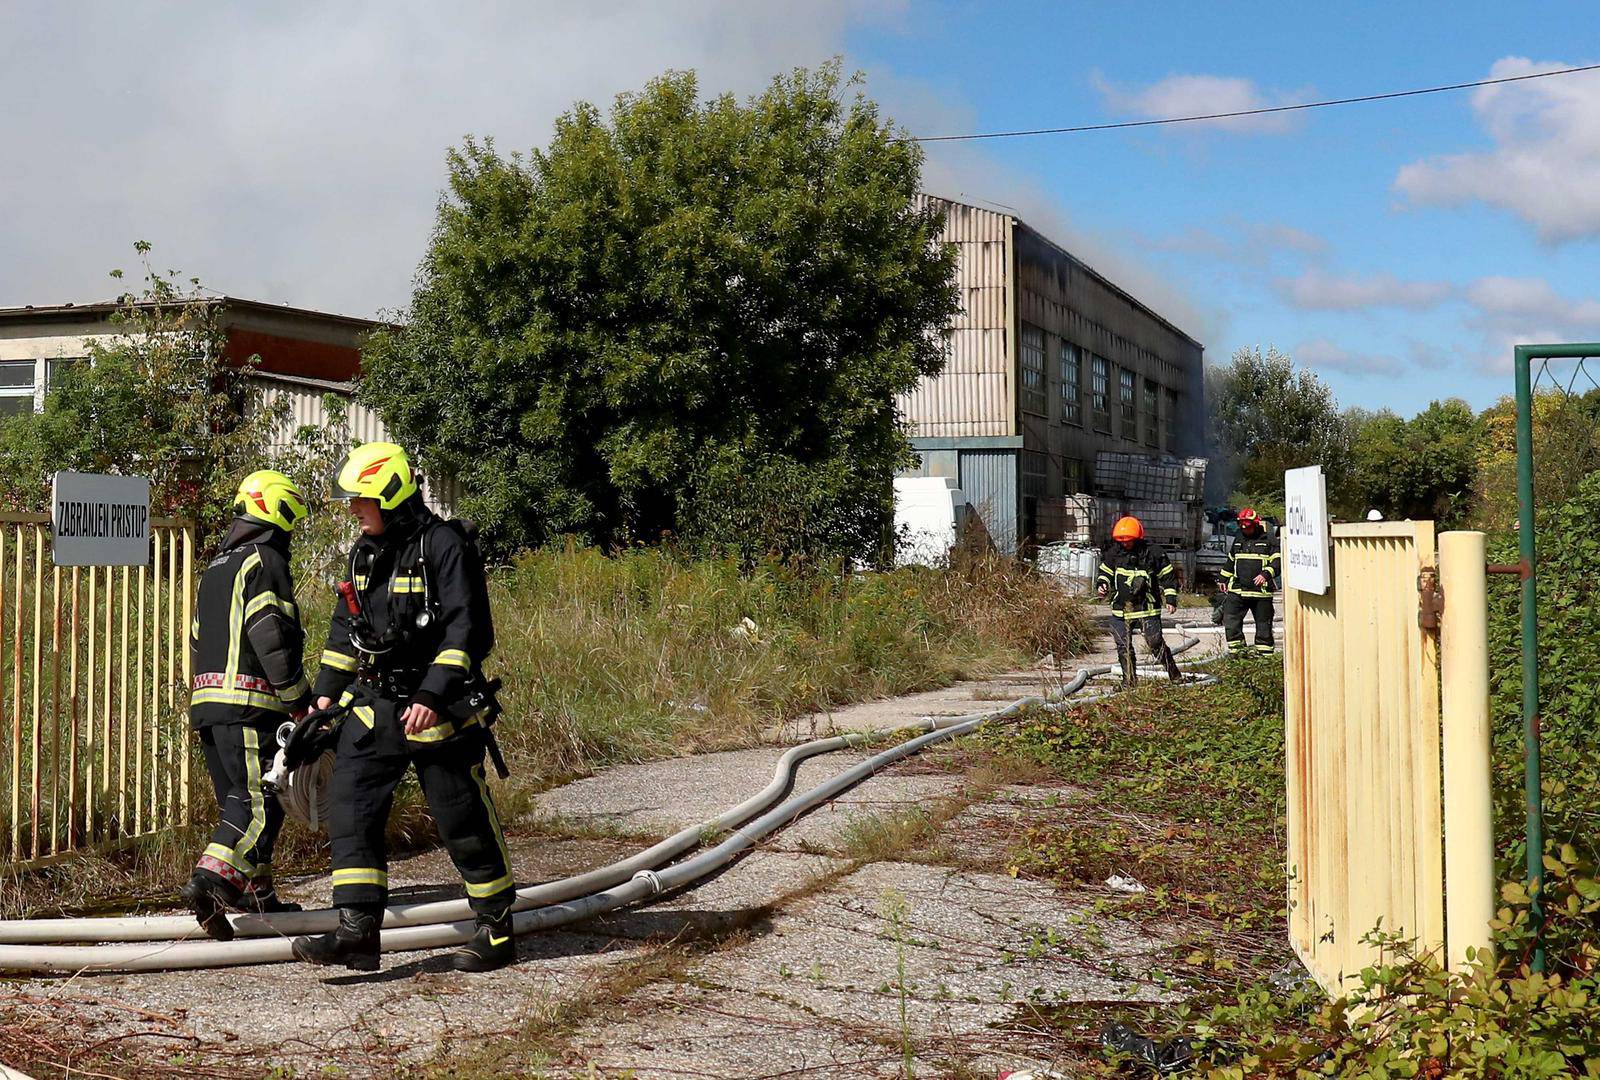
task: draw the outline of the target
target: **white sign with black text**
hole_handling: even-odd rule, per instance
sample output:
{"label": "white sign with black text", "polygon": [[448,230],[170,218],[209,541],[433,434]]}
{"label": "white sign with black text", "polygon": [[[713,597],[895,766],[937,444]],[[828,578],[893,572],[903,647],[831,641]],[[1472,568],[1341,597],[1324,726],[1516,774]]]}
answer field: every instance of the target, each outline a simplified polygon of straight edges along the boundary
{"label": "white sign with black text", "polygon": [[1286,583],[1289,588],[1320,594],[1326,594],[1330,583],[1330,533],[1324,474],[1320,465],[1285,471],[1286,516],[1281,535],[1281,556],[1286,569]]}
{"label": "white sign with black text", "polygon": [[115,565],[144,566],[150,558],[150,480],[142,477],[62,472],[55,473],[52,488],[53,561],[59,566]]}

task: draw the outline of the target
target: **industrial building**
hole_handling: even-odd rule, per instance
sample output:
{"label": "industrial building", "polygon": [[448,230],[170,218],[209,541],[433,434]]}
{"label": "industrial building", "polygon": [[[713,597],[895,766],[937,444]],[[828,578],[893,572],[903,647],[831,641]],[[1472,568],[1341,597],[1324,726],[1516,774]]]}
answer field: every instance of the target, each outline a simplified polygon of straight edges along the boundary
{"label": "industrial building", "polygon": [[[238,364],[257,358],[249,378],[257,405],[287,402],[288,420],[274,432],[273,451],[287,449],[300,426],[321,427],[329,423],[325,395],[344,397],[348,435],[358,442],[387,440],[386,426],[376,414],[353,400],[354,381],[360,370],[362,346],[367,336],[384,325],[377,321],[224,296],[205,301],[215,306],[226,341],[226,359]],[[42,410],[47,391],[64,365],[88,360],[94,340],[108,341],[126,331],[112,319],[121,306],[114,302],[0,308],[0,415]],[[435,508],[449,509],[454,500],[453,484],[446,478],[434,484],[424,477],[424,495]]]}
{"label": "industrial building", "polygon": [[933,196],[921,197],[947,214],[942,240],[957,247],[960,310],[951,327],[945,369],[899,399],[898,406],[920,463],[906,474],[952,478],[998,548],[1011,554],[1064,538],[1073,525],[1069,495],[1095,490],[1096,455],[1116,451],[1185,457],[1203,452],[1203,345],[1014,215]]}

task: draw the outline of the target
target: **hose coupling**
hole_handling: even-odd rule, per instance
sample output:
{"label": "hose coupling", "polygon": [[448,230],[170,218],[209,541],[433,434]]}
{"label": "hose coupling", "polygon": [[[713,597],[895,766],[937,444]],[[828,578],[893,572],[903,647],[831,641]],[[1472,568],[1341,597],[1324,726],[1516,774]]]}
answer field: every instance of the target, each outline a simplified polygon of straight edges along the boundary
{"label": "hose coupling", "polygon": [[637,872],[633,877],[633,881],[644,880],[650,885],[651,895],[660,894],[664,888],[659,876],[654,870],[645,869]]}

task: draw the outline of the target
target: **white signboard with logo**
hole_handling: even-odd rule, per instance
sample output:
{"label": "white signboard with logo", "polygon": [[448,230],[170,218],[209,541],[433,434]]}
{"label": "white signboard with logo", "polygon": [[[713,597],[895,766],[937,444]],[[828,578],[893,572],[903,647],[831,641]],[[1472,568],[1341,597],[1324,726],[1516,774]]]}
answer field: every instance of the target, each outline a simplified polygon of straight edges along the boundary
{"label": "white signboard with logo", "polygon": [[1325,595],[1331,580],[1330,555],[1330,532],[1324,475],[1320,465],[1285,471],[1286,518],[1281,531],[1281,554],[1288,588]]}
{"label": "white signboard with logo", "polygon": [[150,480],[143,477],[57,472],[53,478],[52,495],[53,559],[57,566],[110,565],[146,565],[150,556]]}

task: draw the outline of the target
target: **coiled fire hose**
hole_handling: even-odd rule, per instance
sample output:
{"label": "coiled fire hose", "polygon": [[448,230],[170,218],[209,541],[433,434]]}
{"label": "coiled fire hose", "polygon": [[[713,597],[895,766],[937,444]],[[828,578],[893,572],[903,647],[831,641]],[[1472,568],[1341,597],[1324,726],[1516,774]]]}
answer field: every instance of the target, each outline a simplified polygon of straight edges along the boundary
{"label": "coiled fire hose", "polygon": [[[684,830],[628,858],[579,875],[518,890],[512,929],[519,935],[573,923],[691,885],[723,868],[779,829],[888,766],[934,744],[967,734],[985,724],[1005,722],[1034,707],[1055,712],[1109,696],[1113,689],[1075,698],[1092,677],[1113,672],[1109,665],[1083,668],[1054,695],[1023,697],[997,710],[962,716],[923,719],[914,727],[925,732],[868,758],[772,809],[790,789],[800,764],[809,758],[866,743],[872,735],[856,734],[819,739],[791,748],[782,755],[766,788],[710,821]],[[334,908],[313,911],[231,916],[237,939],[223,943],[203,936],[189,915],[112,918],[0,920],[0,970],[46,972],[122,971],[133,972],[230,966],[291,961],[290,936],[333,930],[338,920]],[[383,923],[382,950],[388,952],[447,947],[468,941],[476,926],[465,899],[389,907]],[[681,862],[657,869],[728,829],[733,833],[715,846]],[[1175,654],[1199,645],[1199,639],[1186,633]],[[1213,681],[1203,674],[1195,683]],[[92,945],[65,943],[116,942]]]}

